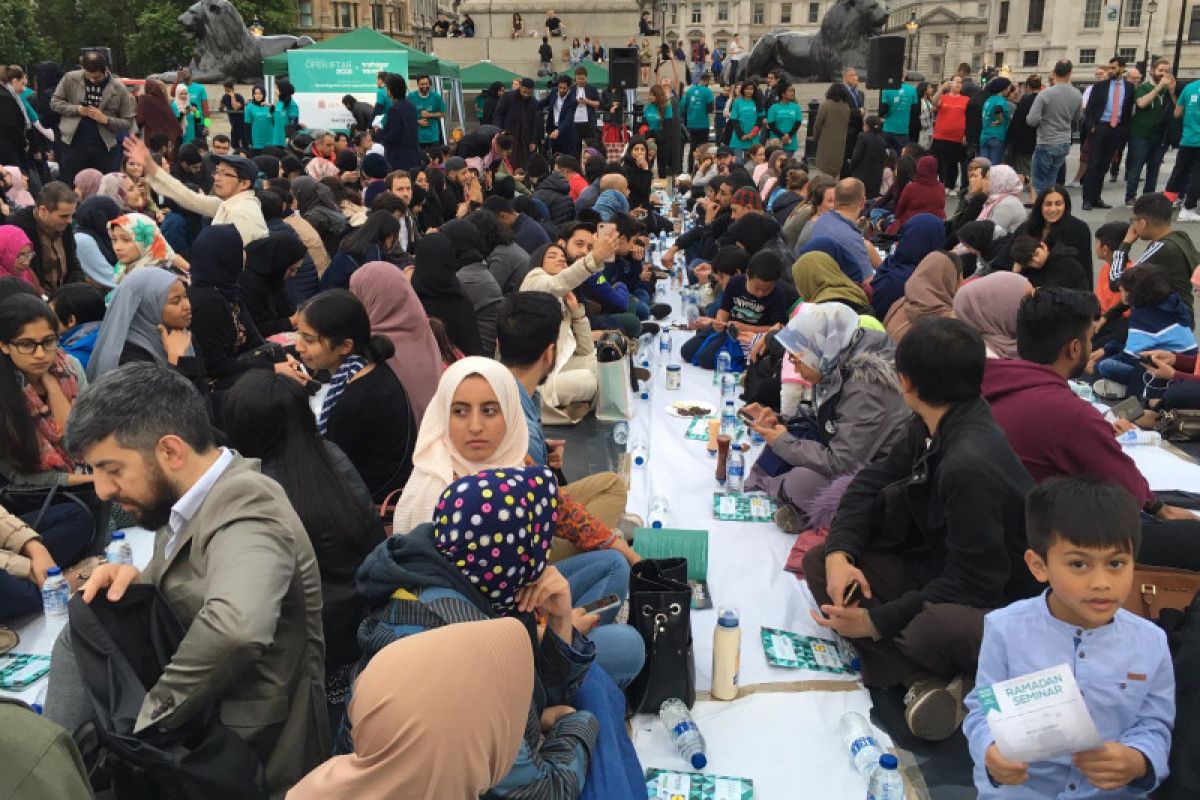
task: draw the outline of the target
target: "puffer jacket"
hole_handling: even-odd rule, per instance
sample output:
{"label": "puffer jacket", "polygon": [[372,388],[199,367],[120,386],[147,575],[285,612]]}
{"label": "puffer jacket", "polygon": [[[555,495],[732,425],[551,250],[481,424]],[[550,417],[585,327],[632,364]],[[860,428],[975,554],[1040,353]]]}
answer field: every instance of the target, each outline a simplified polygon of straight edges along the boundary
{"label": "puffer jacket", "polygon": [[556,225],[561,225],[575,218],[575,208],[574,203],[570,196],[570,189],[568,181],[561,173],[552,172],[540,181],[533,196],[544,203],[549,211],[551,221]]}
{"label": "puffer jacket", "polygon": [[818,440],[801,439],[789,433],[777,438],[770,448],[783,460],[795,467],[804,467],[830,478],[851,473],[870,461],[904,430],[904,422],[912,415],[901,394],[894,366],[894,346],[884,332],[861,330],[838,366],[814,387],[814,405],[809,417],[815,419]]}

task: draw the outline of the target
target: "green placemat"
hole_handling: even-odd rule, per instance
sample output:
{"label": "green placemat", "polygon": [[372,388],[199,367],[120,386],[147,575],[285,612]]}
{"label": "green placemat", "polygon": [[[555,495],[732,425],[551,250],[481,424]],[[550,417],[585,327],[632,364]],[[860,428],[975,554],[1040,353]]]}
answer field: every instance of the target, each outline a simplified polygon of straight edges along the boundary
{"label": "green placemat", "polygon": [[691,772],[679,772],[652,768],[646,770],[647,800],[752,800],[754,796],[753,783],[751,779]]}
{"label": "green placemat", "polygon": [[[685,438],[692,440],[707,441],[708,433],[708,421],[717,417],[711,416],[706,417],[699,417],[693,418],[686,431]],[[736,426],[736,436],[732,437],[735,441],[747,435],[747,429],[745,424],[739,419]]]}
{"label": "green placemat", "polygon": [[778,506],[764,493],[730,493],[715,492],[713,496],[713,515],[717,520],[727,521],[771,522]]}
{"label": "green placemat", "polygon": [[28,686],[41,678],[48,672],[51,660],[48,655],[18,654],[10,652],[0,655],[0,688],[9,689],[18,689]]}
{"label": "green placemat", "polygon": [[836,642],[826,639],[802,635],[777,629],[762,627],[761,638],[768,663],[774,666],[840,674],[848,674],[853,672]]}
{"label": "green placemat", "polygon": [[663,558],[682,557],[687,559],[688,565],[687,576],[689,580],[706,580],[708,560],[708,530],[661,528],[637,528],[634,533],[634,541],[633,550],[644,558]]}

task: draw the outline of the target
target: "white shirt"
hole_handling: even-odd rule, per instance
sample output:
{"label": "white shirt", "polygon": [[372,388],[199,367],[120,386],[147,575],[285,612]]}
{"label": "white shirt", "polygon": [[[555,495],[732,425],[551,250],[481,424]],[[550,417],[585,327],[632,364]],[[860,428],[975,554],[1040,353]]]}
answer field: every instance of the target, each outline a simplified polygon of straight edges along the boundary
{"label": "white shirt", "polygon": [[556,94],[553,103],[552,110],[553,120],[556,127],[559,125],[561,112],[564,102],[563,96]]}
{"label": "white shirt", "polygon": [[187,525],[199,509],[217,481],[232,462],[234,451],[221,447],[219,456],[183,496],[172,506],[167,527],[169,534],[164,550],[164,557],[168,559],[173,555],[175,548]]}
{"label": "white shirt", "polygon": [[587,123],[588,119],[588,114],[589,108],[583,102],[586,97],[585,87],[576,87],[576,96],[578,105],[575,112],[574,123]]}

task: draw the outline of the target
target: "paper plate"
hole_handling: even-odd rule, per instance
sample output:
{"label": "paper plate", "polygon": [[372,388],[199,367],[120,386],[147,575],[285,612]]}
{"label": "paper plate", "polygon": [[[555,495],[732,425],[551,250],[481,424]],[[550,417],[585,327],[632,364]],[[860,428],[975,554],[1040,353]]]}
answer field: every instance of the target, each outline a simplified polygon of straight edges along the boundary
{"label": "paper plate", "polygon": [[[684,400],[668,404],[665,409],[668,414],[675,417],[686,418],[709,416],[715,415],[715,406],[710,401],[694,400]],[[683,413],[686,411],[691,411],[694,413]]]}

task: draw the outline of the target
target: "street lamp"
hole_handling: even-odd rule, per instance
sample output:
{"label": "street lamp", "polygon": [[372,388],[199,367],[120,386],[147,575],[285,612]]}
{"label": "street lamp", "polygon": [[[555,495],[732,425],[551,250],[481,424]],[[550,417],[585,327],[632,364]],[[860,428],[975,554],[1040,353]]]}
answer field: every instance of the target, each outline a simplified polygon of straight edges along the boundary
{"label": "street lamp", "polygon": [[262,37],[265,31],[264,27],[256,15],[248,28],[251,34],[255,37]]}
{"label": "street lamp", "polygon": [[1148,20],[1146,28],[1146,34],[1144,52],[1144,61],[1143,76],[1149,78],[1150,58],[1149,46],[1150,32],[1154,15],[1158,9],[1158,4],[1157,0],[1149,0],[1146,7],[1148,14]]}
{"label": "street lamp", "polygon": [[913,50],[912,41],[914,34],[918,33],[920,27],[915,10],[910,12],[910,18],[905,24],[905,28],[908,34],[909,42],[908,64],[906,69],[913,70]]}

